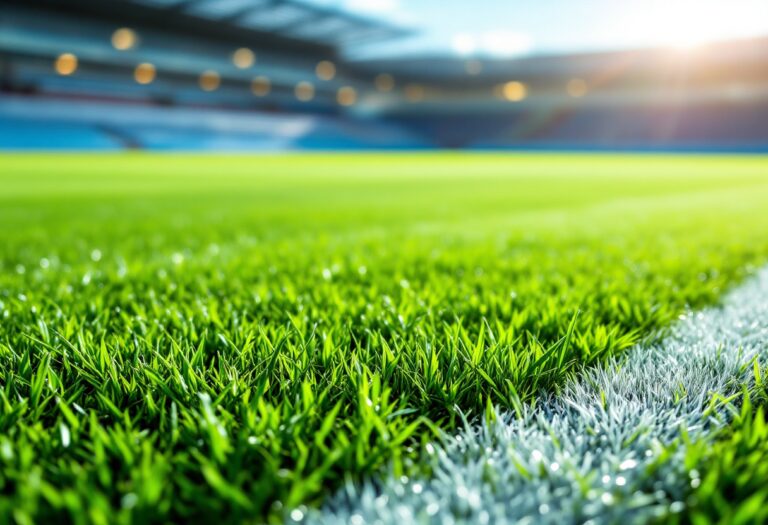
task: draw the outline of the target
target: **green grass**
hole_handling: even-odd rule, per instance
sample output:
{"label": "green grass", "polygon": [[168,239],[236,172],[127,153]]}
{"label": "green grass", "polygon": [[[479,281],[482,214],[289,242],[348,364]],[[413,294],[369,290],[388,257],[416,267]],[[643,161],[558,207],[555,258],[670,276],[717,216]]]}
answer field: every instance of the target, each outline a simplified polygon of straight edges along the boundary
{"label": "green grass", "polygon": [[765,413],[768,391],[757,373],[758,385],[755,392],[746,394],[741,401],[741,411],[737,413],[731,426],[720,433],[715,443],[695,443],[690,445],[687,454],[687,463],[692,475],[692,487],[686,503],[689,512],[678,520],[669,520],[673,523],[691,523],[697,525],[717,524],[726,525],[745,525],[768,522],[768,489],[765,484],[768,473],[768,420]]}
{"label": "green grass", "polygon": [[278,520],[286,509],[317,502],[345,478],[362,476],[387,467],[408,471],[421,443],[460,421],[457,410],[476,416],[490,403],[510,407],[556,387],[567,377],[669,324],[685,309],[715,302],[724,289],[768,259],[768,160],[758,157],[424,155],[261,157],[167,156],[3,156],[0,162],[0,515],[23,524],[59,518],[77,523]]}

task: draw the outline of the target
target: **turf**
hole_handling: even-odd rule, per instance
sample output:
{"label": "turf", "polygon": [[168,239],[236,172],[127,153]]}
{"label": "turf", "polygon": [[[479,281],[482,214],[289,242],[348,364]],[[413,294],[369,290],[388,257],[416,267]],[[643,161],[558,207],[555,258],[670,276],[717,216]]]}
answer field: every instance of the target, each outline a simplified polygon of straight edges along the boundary
{"label": "turf", "polygon": [[[558,396],[544,397],[533,407],[523,406],[520,412],[504,411],[435,442],[423,459],[435,466],[429,476],[393,477],[349,485],[324,503],[322,512],[310,511],[307,522],[320,525],[430,523],[482,524],[638,523],[680,522],[682,515],[700,522],[702,518],[729,518],[726,523],[738,522],[739,513],[751,523],[764,522],[766,491],[757,488],[766,469],[759,465],[760,454],[767,449],[762,441],[768,426],[752,407],[765,401],[758,363],[768,357],[768,346],[763,335],[768,333],[768,269],[724,296],[722,307],[700,310],[674,323],[671,332],[660,340],[640,344],[603,364],[587,369],[565,384]],[[702,471],[722,482],[702,489]],[[722,471],[726,463],[743,467],[735,476]],[[723,457],[721,464],[710,465],[709,451],[714,458]],[[751,392],[744,404],[742,391]]]}
{"label": "turf", "polygon": [[398,472],[420,468],[410,461],[436,428],[451,429],[460,422],[459,409],[473,418],[492,404],[509,408],[565,383],[576,371],[619,352],[674,320],[685,309],[715,302],[725,289],[768,259],[768,160],[758,157],[530,155],[338,155],[271,157],[155,156],[3,156],[0,162],[0,516],[24,523],[55,518],[80,523],[276,520],[297,506],[316,504],[346,477],[361,477],[390,465]]}

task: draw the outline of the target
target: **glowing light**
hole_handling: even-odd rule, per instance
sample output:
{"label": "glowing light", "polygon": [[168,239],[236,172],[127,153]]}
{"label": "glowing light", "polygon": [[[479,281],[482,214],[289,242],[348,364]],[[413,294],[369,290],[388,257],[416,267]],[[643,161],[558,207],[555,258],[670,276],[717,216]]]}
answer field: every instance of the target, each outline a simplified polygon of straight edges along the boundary
{"label": "glowing light", "polygon": [[641,19],[633,22],[636,27],[642,27],[651,40],[660,44],[674,47],[681,50],[692,50],[710,41],[725,37],[731,33],[734,33],[747,22],[742,19],[744,12],[733,2],[710,0],[676,0],[672,2],[654,2],[649,5],[649,9],[644,10]]}
{"label": "glowing light", "polygon": [[511,81],[504,84],[502,90],[503,97],[507,100],[513,102],[518,102],[524,100],[527,96],[528,89],[526,85],[518,81]]}
{"label": "glowing light", "polygon": [[531,50],[532,42],[528,35],[506,31],[491,31],[483,35],[481,41],[483,50],[490,54],[498,56],[513,56],[523,54]]}
{"label": "glowing light", "polygon": [[588,88],[586,81],[580,78],[574,78],[569,80],[566,86],[566,91],[571,97],[578,98],[585,96],[587,94]]}
{"label": "glowing light", "polygon": [[344,86],[339,89],[337,93],[337,100],[340,105],[345,106],[351,106],[356,102],[357,98],[357,94],[356,90],[352,87],[348,86]]}
{"label": "glowing light", "polygon": [[153,82],[156,76],[156,69],[154,65],[150,63],[142,63],[137,65],[134,71],[134,78],[137,83],[145,85]]}
{"label": "glowing light", "polygon": [[56,72],[60,75],[66,76],[71,75],[77,70],[78,66],[78,61],[77,57],[73,54],[69,53],[63,53],[55,61],[54,65]]}
{"label": "glowing light", "polygon": [[394,79],[390,74],[384,73],[377,75],[374,81],[376,89],[382,92],[388,92],[393,90],[395,84]]}
{"label": "glowing light", "polygon": [[251,90],[254,95],[259,96],[265,96],[270,93],[271,87],[271,83],[269,79],[265,76],[258,76],[253,79],[251,85]]}
{"label": "glowing light", "polygon": [[465,70],[468,74],[473,76],[477,75],[481,73],[483,68],[482,63],[478,60],[468,60],[465,64]]}
{"label": "glowing light", "polygon": [[472,35],[462,33],[455,35],[452,40],[452,46],[455,52],[460,55],[467,55],[471,54],[475,51],[477,47],[475,39]]}
{"label": "glowing light", "polygon": [[233,63],[237,68],[244,69],[250,68],[255,63],[256,57],[253,51],[247,48],[239,48],[233,53],[232,58]]}
{"label": "glowing light", "polygon": [[315,71],[318,78],[322,80],[330,80],[334,78],[336,74],[336,69],[335,65],[331,61],[323,60],[317,64]]}
{"label": "glowing light", "polygon": [[406,98],[409,102],[417,102],[423,100],[425,95],[425,91],[422,85],[415,84],[410,84],[405,87],[404,93]]}
{"label": "glowing light", "polygon": [[312,83],[306,81],[302,81],[297,84],[295,88],[295,95],[297,99],[303,102],[309,101],[313,99],[315,94],[315,89]]}
{"label": "glowing light", "polygon": [[207,91],[214,91],[218,89],[220,85],[221,81],[220,76],[216,71],[211,70],[207,70],[202,73],[199,78],[199,85],[202,90]]}
{"label": "glowing light", "polygon": [[135,47],[139,41],[135,32],[129,28],[119,28],[112,34],[111,41],[114,48],[122,51],[129,50]]}

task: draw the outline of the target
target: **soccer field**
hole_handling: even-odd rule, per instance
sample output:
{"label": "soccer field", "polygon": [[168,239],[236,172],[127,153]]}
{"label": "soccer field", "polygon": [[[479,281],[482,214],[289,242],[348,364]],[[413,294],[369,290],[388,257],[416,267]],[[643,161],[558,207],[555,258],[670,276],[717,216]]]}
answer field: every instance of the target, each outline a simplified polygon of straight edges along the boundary
{"label": "soccer field", "polygon": [[[0,521],[98,523],[302,521],[343,487],[383,476],[429,477],[436,465],[427,451],[469,423],[480,424],[561,395],[565,385],[631,347],[661,339],[682,313],[710,306],[768,262],[768,164],[766,157],[713,156],[481,154],[428,153],[261,156],[150,155],[3,155],[0,162]],[[768,496],[756,473],[747,481],[727,472],[735,465],[755,469],[768,455],[762,411],[764,370],[758,361],[738,383],[749,396],[710,399],[730,419],[707,446],[690,442],[685,465],[703,475],[661,519],[675,521],[702,509],[709,518],[746,523],[765,512]],[[657,467],[679,442],[661,440]],[[637,491],[664,491],[650,483]]]}

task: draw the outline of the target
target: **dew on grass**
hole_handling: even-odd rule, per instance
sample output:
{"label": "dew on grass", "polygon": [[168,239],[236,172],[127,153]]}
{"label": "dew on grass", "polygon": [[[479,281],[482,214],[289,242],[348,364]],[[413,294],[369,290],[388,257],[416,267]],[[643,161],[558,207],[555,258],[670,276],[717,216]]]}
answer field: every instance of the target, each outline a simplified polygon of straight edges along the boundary
{"label": "dew on grass", "polygon": [[620,463],[619,468],[621,470],[627,470],[635,468],[637,465],[637,461],[633,459],[628,459]]}
{"label": "dew on grass", "polygon": [[691,480],[690,484],[693,489],[698,488],[701,484],[701,479],[699,478],[695,478]]}
{"label": "dew on grass", "polygon": [[121,499],[121,507],[124,509],[131,509],[135,507],[139,500],[138,495],[132,492],[128,492]]}
{"label": "dew on grass", "polygon": [[685,508],[685,506],[683,502],[679,501],[675,501],[670,504],[669,507],[670,512],[676,514],[682,512]]}

